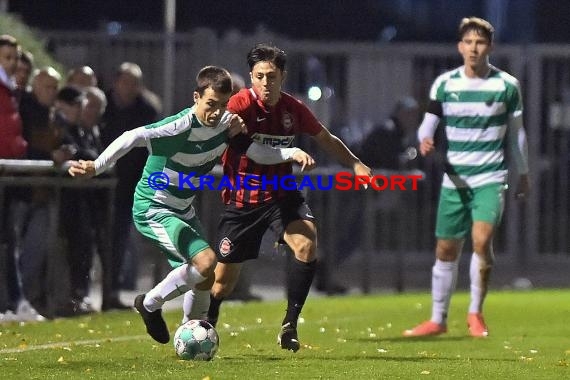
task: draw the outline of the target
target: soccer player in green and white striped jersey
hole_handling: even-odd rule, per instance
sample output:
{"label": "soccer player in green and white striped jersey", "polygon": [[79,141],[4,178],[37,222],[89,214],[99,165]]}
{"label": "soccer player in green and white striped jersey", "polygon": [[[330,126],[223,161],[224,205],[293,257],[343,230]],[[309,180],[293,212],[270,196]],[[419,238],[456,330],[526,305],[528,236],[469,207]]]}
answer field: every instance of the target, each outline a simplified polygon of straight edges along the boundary
{"label": "soccer player in green and white striped jersey", "polygon": [[[184,320],[205,318],[209,305],[209,290],[214,282],[215,254],[208,244],[192,205],[199,177],[209,172],[219,160],[228,144],[246,144],[248,157],[261,164],[272,164],[295,161],[305,169],[311,169],[316,164],[310,155],[297,148],[287,148],[279,149],[254,143],[242,133],[245,125],[239,116],[230,114],[226,109],[232,88],[231,76],[225,69],[214,66],[207,66],[200,71],[196,78],[197,85],[194,95],[194,106],[159,122],[128,131],[112,142],[96,160],[72,162],[69,172],[74,177],[91,177],[103,172],[133,148],[146,146],[149,151],[149,156],[134,195],[133,218],[137,230],[159,247],[167,256],[173,269],[163,280],[147,293],[136,297],[134,306],[141,315],[150,336],[161,344],[169,342],[169,332],[161,314],[162,305],[167,301],[184,294]],[[179,183],[179,178],[187,178],[191,175],[190,183]]]}
{"label": "soccer player in green and white striped jersey", "polygon": [[489,55],[493,47],[493,26],[485,20],[474,17],[462,19],[459,28],[458,49],[463,58],[464,65],[441,75],[436,79],[431,89],[429,106],[418,132],[421,154],[425,156],[435,151],[433,136],[439,123],[443,125],[448,142],[447,159],[438,208],[436,227],[436,260],[432,270],[432,318],[414,328],[403,332],[405,336],[423,336],[438,335],[447,332],[447,315],[458,272],[458,261],[465,238],[471,233],[473,251],[470,267],[471,299],[467,319],[470,336],[485,337],[489,333],[482,314],[483,303],[487,292],[490,272],[494,261],[492,243],[493,237],[501,218],[508,171],[504,152],[508,149],[510,163],[519,175],[516,197],[523,197],[529,188],[526,138],[523,126],[522,97],[517,79],[489,64]]}

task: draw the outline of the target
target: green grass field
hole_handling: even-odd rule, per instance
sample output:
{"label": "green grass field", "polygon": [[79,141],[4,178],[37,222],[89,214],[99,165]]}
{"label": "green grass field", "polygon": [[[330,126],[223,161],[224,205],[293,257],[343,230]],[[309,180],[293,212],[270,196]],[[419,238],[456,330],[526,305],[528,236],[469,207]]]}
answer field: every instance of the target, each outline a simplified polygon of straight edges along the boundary
{"label": "green grass field", "polygon": [[[299,331],[302,348],[297,354],[282,350],[275,343],[284,308],[284,301],[246,304],[224,303],[218,329],[221,345],[216,358],[210,362],[178,361],[171,343],[164,345],[157,344],[145,334],[139,315],[131,311],[100,314],[94,316],[38,323],[0,325],[0,379],[300,379],[338,379],[349,378],[372,379],[497,379],[501,378],[534,379],[570,379],[570,289],[526,292],[493,292],[488,296],[485,313],[491,336],[485,339],[474,339],[468,336],[465,322],[468,294],[457,292],[452,301],[448,334],[428,339],[401,338],[402,331],[430,316],[430,294],[385,295],[319,298],[310,298],[306,305]],[[172,336],[180,318],[179,311],[165,314]]]}

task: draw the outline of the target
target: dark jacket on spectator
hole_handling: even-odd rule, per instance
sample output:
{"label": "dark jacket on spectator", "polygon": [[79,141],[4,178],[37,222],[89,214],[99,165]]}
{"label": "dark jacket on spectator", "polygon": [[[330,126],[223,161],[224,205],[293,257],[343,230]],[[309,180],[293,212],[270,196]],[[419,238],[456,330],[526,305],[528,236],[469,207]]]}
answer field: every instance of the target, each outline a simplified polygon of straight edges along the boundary
{"label": "dark jacket on spectator", "polygon": [[50,108],[40,104],[32,93],[24,93],[20,103],[20,113],[22,116],[24,136],[29,143],[28,154],[28,158],[33,159],[38,159],[51,160],[51,152],[56,149],[61,145],[63,131],[54,124]]}

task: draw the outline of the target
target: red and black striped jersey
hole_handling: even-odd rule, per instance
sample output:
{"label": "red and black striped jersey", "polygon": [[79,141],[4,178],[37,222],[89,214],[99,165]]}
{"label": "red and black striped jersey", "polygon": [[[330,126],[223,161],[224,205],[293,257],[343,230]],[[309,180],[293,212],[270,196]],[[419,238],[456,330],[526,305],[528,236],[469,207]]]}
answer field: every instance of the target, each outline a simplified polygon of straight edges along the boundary
{"label": "red and black striped jersey", "polygon": [[[244,120],[248,130],[247,134],[256,142],[282,148],[292,147],[295,137],[300,134],[317,135],[324,128],[305,104],[287,93],[281,92],[281,97],[276,105],[268,108],[260,101],[252,88],[242,90],[231,97],[228,106],[229,111],[237,114]],[[239,208],[250,205],[254,206],[282,198],[287,192],[280,186],[275,186],[269,181],[262,186],[261,178],[277,180],[281,177],[292,173],[292,163],[269,165],[257,164],[246,156],[247,145],[241,143],[245,139],[233,138],[230,142],[222,158],[224,174],[231,184],[223,189],[222,198],[225,204],[232,204]],[[247,178],[250,190],[240,186]]]}

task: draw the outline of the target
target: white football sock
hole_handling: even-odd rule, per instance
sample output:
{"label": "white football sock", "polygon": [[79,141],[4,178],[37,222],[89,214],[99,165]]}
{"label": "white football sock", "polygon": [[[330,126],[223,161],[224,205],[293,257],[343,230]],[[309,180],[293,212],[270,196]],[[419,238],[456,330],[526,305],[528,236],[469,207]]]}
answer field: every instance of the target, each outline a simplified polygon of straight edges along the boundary
{"label": "white football sock", "polygon": [[442,261],[437,258],[432,270],[432,314],[431,321],[443,325],[447,324],[447,316],[452,294],[455,288],[458,272],[458,260],[451,262]]}
{"label": "white football sock", "polygon": [[191,288],[198,283],[203,282],[206,278],[201,275],[192,265],[186,264],[172,270],[163,280],[147,293],[143,303],[146,309],[152,312],[161,308],[164,303],[187,292]]}
{"label": "white football sock", "polygon": [[487,291],[490,266],[487,266],[485,262],[480,259],[479,255],[473,252],[470,264],[470,279],[471,283],[470,288],[470,298],[469,313],[481,313],[482,311],[483,304]]}
{"label": "white football sock", "polygon": [[184,314],[183,318],[182,323],[185,323],[190,320],[195,319],[199,319],[203,320],[207,318],[207,315],[210,303],[210,290],[204,290],[192,289],[184,294],[183,308]]}

